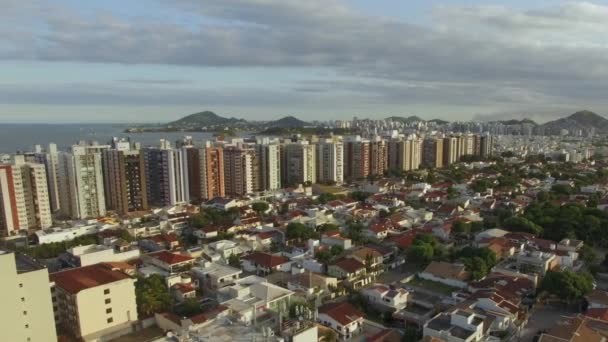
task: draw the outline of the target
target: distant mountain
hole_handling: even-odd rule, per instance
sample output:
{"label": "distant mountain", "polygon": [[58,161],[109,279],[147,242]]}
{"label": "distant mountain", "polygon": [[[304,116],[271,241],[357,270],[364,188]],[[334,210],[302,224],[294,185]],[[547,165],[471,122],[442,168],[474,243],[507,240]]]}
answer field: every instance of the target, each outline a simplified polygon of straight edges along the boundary
{"label": "distant mountain", "polygon": [[398,122],[407,123],[407,124],[415,122],[424,122],[424,120],[419,117],[415,116],[403,117],[396,116],[393,116],[386,118],[386,120],[390,120]]}
{"label": "distant mountain", "polygon": [[309,126],[311,126],[311,124],[303,121],[295,117],[291,116],[287,116],[277,120],[266,123],[268,127],[287,128],[299,128]]}
{"label": "distant mountain", "polygon": [[432,119],[427,121],[428,122],[436,123],[438,125],[444,125],[449,123],[450,122],[445,120],[439,119]]}
{"label": "distant mountain", "polygon": [[560,130],[564,129],[569,131],[578,130],[583,130],[588,131],[594,128],[596,133],[603,134],[608,134],[608,119],[591,111],[584,110],[575,113],[567,117],[548,122],[540,126],[547,133],[557,134]]}
{"label": "distant mountain", "polygon": [[497,123],[501,123],[505,125],[511,125],[526,124],[530,124],[535,126],[539,125],[534,121],[526,118],[527,119],[516,120],[518,119],[504,120],[500,121],[496,121]]}
{"label": "distant mountain", "polygon": [[205,111],[186,116],[178,120],[171,122],[166,125],[167,127],[190,128],[196,128],[212,126],[225,125],[235,125],[246,124],[247,122],[246,120],[234,118],[226,118],[218,115],[213,112],[209,111]]}

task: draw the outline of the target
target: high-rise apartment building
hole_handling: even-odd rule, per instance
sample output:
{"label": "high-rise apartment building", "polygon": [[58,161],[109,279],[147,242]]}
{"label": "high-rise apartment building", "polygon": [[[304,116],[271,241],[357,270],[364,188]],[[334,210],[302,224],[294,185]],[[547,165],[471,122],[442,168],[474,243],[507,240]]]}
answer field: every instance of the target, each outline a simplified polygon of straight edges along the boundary
{"label": "high-rise apartment building", "polygon": [[443,151],[444,163],[443,161],[444,166],[449,166],[459,161],[460,156],[458,152],[458,138],[454,136],[445,137],[443,142],[444,152]]}
{"label": "high-rise apartment building", "polygon": [[281,188],[281,152],[280,145],[273,143],[262,143],[256,145],[256,153],[259,163],[260,186],[262,190],[276,190]]}
{"label": "high-rise apartment building", "polygon": [[99,217],[106,215],[105,197],[103,177],[101,152],[110,146],[90,145],[73,145],[71,153],[59,153],[59,163],[60,207],[61,213],[72,218],[79,219]]}
{"label": "high-rise apartment building", "polygon": [[316,163],[317,169],[317,182],[333,182],[337,184],[340,184],[344,182],[344,147],[343,142],[338,139],[340,138],[334,138],[332,139],[323,139],[317,143],[317,159]]}
{"label": "high-rise apartment building", "polygon": [[424,167],[431,168],[439,168],[443,167],[443,163],[444,159],[443,155],[444,151],[443,142],[445,141],[441,138],[436,138],[432,137],[424,140],[423,143],[423,159],[422,163]]}
{"label": "high-rise apartment building", "polygon": [[225,192],[226,196],[236,197],[245,195],[254,192],[256,188],[256,182],[258,178],[255,174],[256,173],[255,162],[255,150],[238,145],[236,146],[226,146],[223,151],[224,161],[224,178]]}
{"label": "high-rise apartment building", "polygon": [[345,179],[354,180],[367,178],[370,173],[370,164],[371,160],[370,156],[371,148],[369,140],[364,140],[357,136],[357,137],[352,138],[345,141]]}
{"label": "high-rise apartment building", "polygon": [[481,136],[477,136],[478,142],[479,140],[479,155],[484,158],[491,156],[493,154],[494,146],[494,137],[488,134],[486,134]]}
{"label": "high-rise apartment building", "polygon": [[143,155],[140,151],[121,148],[119,149],[111,149],[103,151],[103,162],[105,193],[107,209],[114,210],[122,215],[131,212],[147,210],[148,208],[147,192],[145,180],[145,165]]}
{"label": "high-rise apartment building", "polygon": [[13,236],[18,234],[20,230],[44,229],[52,226],[52,217],[49,199],[46,170],[44,165],[36,163],[26,162],[24,157],[19,155],[15,157],[13,164],[8,164],[0,165],[0,229],[4,236]]}
{"label": "high-rise apartment building", "polygon": [[398,139],[390,141],[388,145],[389,167],[394,170],[405,171],[418,170],[422,162],[422,141],[418,138],[408,138],[406,139]]}
{"label": "high-rise apartment building", "polygon": [[149,205],[158,207],[169,206],[189,202],[190,198],[187,157],[187,148],[173,149],[167,141],[161,140],[161,147],[150,147],[142,149],[144,163],[146,191]]}
{"label": "high-rise apartment building", "polygon": [[370,174],[382,176],[388,169],[388,145],[387,141],[377,136],[371,141],[370,146]]}
{"label": "high-rise apartment building", "polygon": [[47,180],[50,203],[52,212],[57,212],[60,208],[59,182],[58,173],[59,154],[56,143],[51,143],[45,151],[37,147],[37,150],[35,154],[36,161],[45,165]]}
{"label": "high-rise apartment building", "polygon": [[308,182],[311,183],[316,183],[316,175],[317,171],[316,164],[316,146],[305,141],[299,141],[301,142],[287,144],[283,146],[283,154],[285,170],[285,177],[284,184],[289,185],[295,185]]}
{"label": "high-rise apartment building", "polygon": [[48,281],[49,275],[45,267],[28,257],[23,255],[7,251],[0,251],[0,274],[2,274],[2,282],[0,282],[0,300],[2,304],[0,326],[2,341],[44,342],[57,340],[51,293]]}
{"label": "high-rise apartment building", "polygon": [[223,147],[212,147],[208,143],[201,147],[192,147],[187,149],[189,186],[191,199],[204,200],[225,196],[224,162]]}

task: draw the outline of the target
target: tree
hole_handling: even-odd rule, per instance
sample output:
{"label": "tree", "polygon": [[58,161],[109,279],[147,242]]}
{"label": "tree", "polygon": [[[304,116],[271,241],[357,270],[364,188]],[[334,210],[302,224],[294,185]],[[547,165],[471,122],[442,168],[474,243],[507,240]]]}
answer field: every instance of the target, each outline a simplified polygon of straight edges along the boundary
{"label": "tree", "polygon": [[573,189],[571,186],[564,184],[556,184],[552,186],[551,191],[557,194],[562,195],[569,195],[572,193]]}
{"label": "tree", "polygon": [[476,192],[480,192],[478,193],[484,192],[488,189],[494,188],[494,186],[493,182],[489,180],[484,178],[485,179],[481,179],[474,181],[471,185],[471,189]]}
{"label": "tree", "polygon": [[472,279],[477,280],[481,279],[487,275],[489,269],[486,263],[482,258],[478,257],[473,257],[471,258],[464,259],[464,263],[466,268],[470,273]]}
{"label": "tree", "polygon": [[329,223],[325,223],[318,228],[318,232],[321,233],[327,232],[328,231],[332,231],[339,230],[339,228],[337,225]]}
{"label": "tree", "polygon": [[431,261],[434,255],[434,251],[433,247],[429,244],[422,243],[424,244],[412,245],[407,252],[408,261],[409,260],[416,264],[423,265]]}
{"label": "tree", "polygon": [[401,341],[404,342],[416,342],[421,340],[422,339],[422,335],[420,330],[414,327],[410,326],[407,326],[405,330]]}
{"label": "tree", "polygon": [[267,212],[269,208],[269,204],[266,202],[256,202],[251,205],[251,206],[254,211],[260,216],[261,216],[266,212]]}
{"label": "tree", "polygon": [[196,298],[187,298],[179,305],[175,309],[175,313],[183,317],[192,317],[201,313],[202,313],[202,309],[200,304]]}
{"label": "tree", "polygon": [[510,231],[521,232],[525,232],[530,233],[535,235],[539,235],[543,232],[543,228],[537,224],[531,221],[524,217],[516,216],[518,217],[511,217],[505,220],[502,225],[506,229]]}
{"label": "tree", "polygon": [[293,222],[288,224],[286,232],[287,239],[306,240],[314,237],[316,233],[312,229],[301,223]]}
{"label": "tree", "polygon": [[570,271],[550,271],[545,276],[541,282],[541,289],[559,298],[569,301],[580,299],[593,290],[593,280],[592,276],[586,273],[574,273]]}
{"label": "tree", "polygon": [[451,186],[447,189],[448,199],[453,199],[457,197],[458,195],[458,191],[452,186]]}
{"label": "tree", "polygon": [[135,285],[136,300],[138,311],[140,317],[150,317],[155,313],[167,311],[171,304],[171,298],[164,279],[161,275],[155,274],[146,278],[141,276],[137,278]]}
{"label": "tree", "polygon": [[240,257],[235,253],[233,253],[229,256],[228,261],[229,265],[236,268],[240,268],[241,266],[240,261]]}
{"label": "tree", "polygon": [[469,234],[471,230],[471,228],[470,224],[462,221],[455,221],[452,226],[452,228],[455,233],[464,234]]}
{"label": "tree", "polygon": [[591,247],[587,245],[584,245],[581,250],[579,254],[580,254],[580,259],[588,266],[594,264],[597,258],[597,254],[594,248]]}
{"label": "tree", "polygon": [[484,230],[485,229],[484,222],[482,221],[474,221],[470,223],[470,231],[474,233],[480,232]]}
{"label": "tree", "polygon": [[323,194],[319,195],[318,199],[321,204],[325,204],[326,203],[337,199],[337,196],[333,194],[329,193],[321,193]]}
{"label": "tree", "polygon": [[350,198],[356,201],[363,202],[371,195],[371,193],[360,191],[355,191],[350,193]]}

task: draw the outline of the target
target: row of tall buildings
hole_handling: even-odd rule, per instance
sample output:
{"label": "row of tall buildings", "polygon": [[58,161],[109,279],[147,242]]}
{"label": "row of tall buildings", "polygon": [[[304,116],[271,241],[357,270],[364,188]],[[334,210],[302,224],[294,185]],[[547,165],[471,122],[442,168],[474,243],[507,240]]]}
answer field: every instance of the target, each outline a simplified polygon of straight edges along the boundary
{"label": "row of tall buildings", "polygon": [[464,155],[488,156],[492,150],[492,136],[465,134],[422,139],[416,135],[387,138],[377,136],[367,140],[358,136],[345,137],[335,136],[328,138],[305,140],[285,140],[265,138],[251,141],[241,139],[232,142],[196,143],[189,138],[178,141],[175,146],[163,139],[157,147],[144,147],[125,141],[114,141],[107,145],[81,143],[73,146],[70,151],[59,151],[53,143],[45,150],[38,146],[34,152],[15,156],[12,163],[0,165],[0,228],[5,236],[16,235],[20,230],[42,229],[51,227],[54,212],[61,218],[83,219],[104,216],[109,209],[121,214],[218,197],[235,197],[257,192],[270,191],[303,183],[338,183],[383,175],[390,170],[410,171],[425,167],[440,168],[456,162]]}

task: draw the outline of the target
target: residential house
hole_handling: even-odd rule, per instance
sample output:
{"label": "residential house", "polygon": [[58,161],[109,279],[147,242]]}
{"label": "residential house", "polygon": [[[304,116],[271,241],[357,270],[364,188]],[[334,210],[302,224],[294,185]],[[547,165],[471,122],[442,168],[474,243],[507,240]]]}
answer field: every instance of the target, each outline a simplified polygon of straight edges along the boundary
{"label": "residential house", "polygon": [[169,252],[165,250],[142,255],[141,259],[145,263],[156,267],[170,274],[188,271],[194,263],[195,259],[189,256]]}
{"label": "residential house", "polygon": [[397,310],[397,311],[406,308],[409,294],[408,291],[401,288],[392,288],[383,284],[376,284],[371,287],[362,290],[362,294],[370,304],[382,306]]}
{"label": "residential house", "polygon": [[260,276],[265,276],[278,271],[289,272],[291,268],[291,263],[289,259],[283,256],[270,254],[262,252],[255,251],[241,258],[241,265],[244,271],[254,273]]}
{"label": "residential house", "polygon": [[480,315],[462,310],[458,309],[451,312],[440,313],[423,325],[423,336],[435,337],[450,342],[467,342],[480,341],[484,336],[484,317]]}
{"label": "residential house", "polygon": [[317,321],[322,324],[331,328],[337,332],[340,339],[349,339],[357,335],[361,332],[364,318],[364,314],[358,310],[348,302],[343,302],[339,303],[328,303],[318,308],[318,312]]}
{"label": "residential house", "polygon": [[418,274],[419,277],[425,279],[442,283],[451,286],[461,288],[466,288],[468,285],[467,281],[470,275],[465,269],[464,264],[455,264],[441,261],[441,262],[432,261],[424,271]]}

